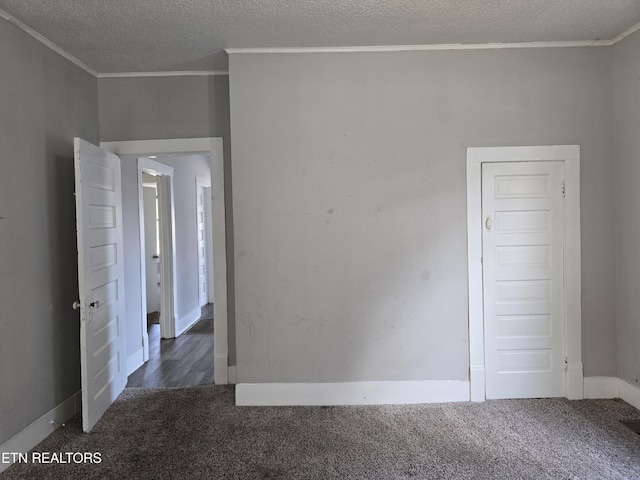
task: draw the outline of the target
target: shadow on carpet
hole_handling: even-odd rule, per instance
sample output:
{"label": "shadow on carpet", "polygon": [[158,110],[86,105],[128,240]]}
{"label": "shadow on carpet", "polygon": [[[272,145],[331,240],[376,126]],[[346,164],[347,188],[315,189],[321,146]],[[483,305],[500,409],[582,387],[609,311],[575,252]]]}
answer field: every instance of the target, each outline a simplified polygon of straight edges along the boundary
{"label": "shadow on carpet", "polygon": [[82,433],[79,416],[56,431],[36,448],[41,452],[100,452],[102,461],[98,464],[16,464],[0,476],[1,480],[42,478],[61,479],[376,479],[618,479],[640,478],[640,437],[621,424],[620,420],[640,420],[640,412],[621,400],[596,400],[570,401],[563,399],[503,400],[474,403],[467,402],[423,405],[343,407],[235,407],[232,386],[209,386],[189,389],[126,389],[89,435]]}

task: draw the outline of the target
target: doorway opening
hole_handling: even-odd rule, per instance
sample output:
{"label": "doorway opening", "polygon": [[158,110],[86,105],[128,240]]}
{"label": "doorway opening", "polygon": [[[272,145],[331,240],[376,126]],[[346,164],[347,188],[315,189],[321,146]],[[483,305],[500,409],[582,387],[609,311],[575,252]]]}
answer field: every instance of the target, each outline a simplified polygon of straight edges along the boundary
{"label": "doorway opening", "polygon": [[[214,310],[213,321],[215,325],[215,355],[212,348],[207,360],[213,367],[213,377],[216,384],[228,383],[227,295],[226,282],[226,239],[223,154],[222,138],[202,138],[198,139],[187,139],[109,142],[102,143],[103,148],[138,162],[139,206],[139,220],[144,218],[144,197],[143,174],[150,174],[156,178],[160,258],[160,322],[161,337],[171,339],[185,332],[200,318],[202,311],[200,301],[206,300],[204,307]],[[174,175],[173,168],[162,164],[162,158],[208,155],[211,177],[200,175],[198,180],[190,176],[189,202],[197,203],[197,186],[202,186],[203,204],[203,219],[208,219],[210,235],[203,232],[206,287],[206,296],[200,297],[197,285],[200,273],[196,265],[196,253],[199,248],[196,212],[190,219],[194,229],[189,228],[191,239],[188,246],[181,244],[178,254],[182,255],[186,248],[193,254],[193,269],[188,270],[184,262],[176,262],[176,228],[183,234],[185,230],[184,225],[175,225],[180,221],[179,204],[185,202],[184,189],[178,194],[176,183],[185,181],[185,175]],[[140,351],[144,353],[133,358],[128,350],[128,369],[131,373],[149,358],[149,335],[147,328],[146,278],[145,287],[140,289],[141,302],[139,312],[128,315],[127,323],[138,322],[140,334],[127,335],[127,343],[134,349],[141,344]],[[139,278],[147,276],[147,266],[144,256],[140,255]],[[194,302],[186,302],[184,293],[188,289],[195,297]],[[141,233],[140,252],[144,251],[144,247]],[[153,272],[151,265],[148,271]]]}
{"label": "doorway opening", "polygon": [[160,240],[158,189],[157,176],[143,171],[142,177],[143,193],[143,218],[142,222],[144,226],[144,251],[143,256],[145,260],[146,284],[145,293],[146,291],[147,329],[156,324],[160,324],[161,286],[160,257],[161,253]]}
{"label": "doorway opening", "polygon": [[146,363],[130,374],[128,386],[157,388],[168,387],[189,387],[213,384],[214,359],[213,306],[210,302],[208,285],[214,283],[207,278],[214,268],[208,264],[212,256],[207,254],[207,241],[212,223],[206,197],[210,193],[211,161],[209,154],[191,154],[187,155],[158,155],[138,158],[138,193],[140,201],[140,275],[145,299],[141,300],[142,318],[147,318],[146,331],[149,345]]}
{"label": "doorway opening", "polygon": [[[489,375],[486,370],[487,364],[486,338],[487,322],[493,322],[487,330],[495,331],[496,322],[500,323],[501,317],[486,318],[485,297],[485,268],[494,268],[485,264],[494,260],[484,257],[483,233],[495,223],[491,218],[483,218],[483,165],[526,162],[531,165],[541,162],[559,162],[564,172],[564,184],[560,187],[564,209],[564,219],[560,234],[562,238],[562,275],[563,301],[559,310],[564,334],[560,357],[563,364],[562,395],[570,399],[583,399],[583,372],[581,356],[581,304],[580,300],[581,284],[580,243],[580,151],[577,145],[558,146],[508,147],[484,147],[467,149],[467,218],[468,252],[469,320],[470,385],[470,397],[472,401],[485,401],[488,383],[496,375]],[[525,172],[518,181],[530,182],[533,177]],[[533,291],[520,288],[519,292],[533,295]],[[495,181],[490,183],[493,189],[499,183]],[[511,336],[502,332],[501,337]],[[530,387],[525,378],[525,386]]]}

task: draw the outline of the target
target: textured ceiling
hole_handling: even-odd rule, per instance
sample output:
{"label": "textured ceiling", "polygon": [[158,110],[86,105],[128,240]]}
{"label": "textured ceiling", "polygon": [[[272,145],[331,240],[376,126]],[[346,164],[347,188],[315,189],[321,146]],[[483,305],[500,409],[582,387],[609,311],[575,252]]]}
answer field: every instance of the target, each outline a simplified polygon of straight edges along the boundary
{"label": "textured ceiling", "polygon": [[222,48],[313,47],[509,42],[609,40],[640,22],[640,0],[0,0],[0,8],[100,73],[217,70],[227,69],[227,58]]}

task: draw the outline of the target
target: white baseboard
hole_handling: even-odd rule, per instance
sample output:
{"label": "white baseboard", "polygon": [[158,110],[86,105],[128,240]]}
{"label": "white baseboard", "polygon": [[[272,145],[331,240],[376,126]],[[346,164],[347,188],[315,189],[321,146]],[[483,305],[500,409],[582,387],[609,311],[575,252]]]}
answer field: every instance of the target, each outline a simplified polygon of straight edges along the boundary
{"label": "white baseboard", "polygon": [[584,399],[604,399],[619,398],[619,379],[616,377],[584,377]]}
{"label": "white baseboard", "polygon": [[591,399],[599,399],[620,398],[636,408],[640,410],[640,386],[634,385],[616,377],[584,377],[584,398]]}
{"label": "white baseboard", "polygon": [[342,405],[410,404],[463,401],[469,401],[469,381],[379,381],[373,382],[311,383],[271,383],[257,384],[241,383],[236,386],[236,405],[245,406]]}
{"label": "white baseboard", "polygon": [[619,386],[620,398],[631,405],[640,410],[640,388],[625,381],[621,379],[619,381]]}
{"label": "white baseboard", "polygon": [[137,369],[144,364],[144,351],[142,347],[140,349],[127,357],[127,376],[131,375]]}
{"label": "white baseboard", "polygon": [[[59,426],[51,423],[52,419],[58,422],[65,422],[81,410],[81,392],[79,391],[43,415],[35,421],[26,427],[0,446],[0,455],[5,452],[26,453],[36,446],[53,432]],[[0,460],[0,472],[5,470],[13,463],[2,463]]]}
{"label": "white baseboard", "polygon": [[188,314],[176,320],[176,337],[180,335],[190,328],[194,324],[200,319],[201,315],[201,308],[197,307]]}

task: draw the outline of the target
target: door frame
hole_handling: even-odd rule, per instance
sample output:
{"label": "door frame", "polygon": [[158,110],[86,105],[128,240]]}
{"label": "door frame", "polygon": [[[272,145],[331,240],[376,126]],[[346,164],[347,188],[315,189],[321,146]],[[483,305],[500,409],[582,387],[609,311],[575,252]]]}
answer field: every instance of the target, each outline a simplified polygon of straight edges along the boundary
{"label": "door frame", "polygon": [[564,162],[565,179],[564,218],[564,330],[564,352],[566,365],[564,393],[568,399],[583,399],[583,369],[581,351],[581,255],[580,232],[580,147],[576,145],[557,145],[552,146],[484,147],[467,147],[466,169],[467,177],[467,216],[468,262],[470,394],[471,401],[482,401],[486,399],[485,374],[482,242],[482,164],[504,162],[558,161]]}
{"label": "door frame", "polygon": [[[176,282],[175,261],[176,256],[175,241],[175,222],[174,189],[173,184],[174,168],[145,157],[137,158],[138,177],[139,226],[141,251],[140,262],[141,286],[146,286],[146,271],[144,217],[143,190],[143,173],[154,174],[157,178],[158,214],[160,226],[159,230],[161,286],[160,297],[160,329],[162,338],[175,338],[176,327],[175,308],[177,302],[175,286]],[[141,304],[143,335],[143,351],[144,361],[149,360],[149,351],[147,327],[147,313],[146,301],[143,294]],[[147,291],[141,288],[141,294]]]}
{"label": "door frame", "polygon": [[101,142],[100,146],[116,154],[124,156],[146,156],[162,154],[209,154],[211,159],[211,181],[213,241],[213,249],[212,256],[214,268],[214,346],[214,383],[219,384],[225,384],[229,383],[228,348],[228,315],[227,282],[226,225],[226,219],[223,141],[222,137],[203,137],[197,138],[162,139],[148,140]]}
{"label": "door frame", "polygon": [[[207,285],[206,300],[205,304],[213,302],[213,295],[215,292],[211,287],[213,283],[209,267],[211,263],[211,255],[210,251],[211,241],[210,237],[211,223],[211,218],[210,201],[205,197],[203,206],[205,214],[205,267],[205,274]],[[197,205],[199,188],[203,188],[206,194],[207,188],[211,194],[211,179],[199,176],[196,176],[196,212],[197,210]],[[197,217],[196,219],[196,234],[197,232]],[[198,238],[196,244],[196,248],[198,248]],[[206,218],[206,214],[209,214],[209,218]],[[199,270],[198,273],[197,271],[199,281]]]}

